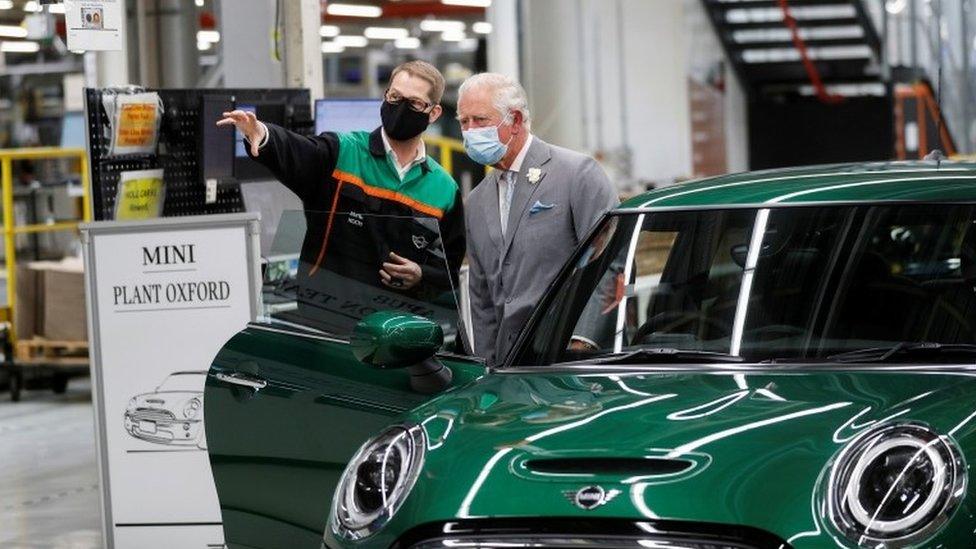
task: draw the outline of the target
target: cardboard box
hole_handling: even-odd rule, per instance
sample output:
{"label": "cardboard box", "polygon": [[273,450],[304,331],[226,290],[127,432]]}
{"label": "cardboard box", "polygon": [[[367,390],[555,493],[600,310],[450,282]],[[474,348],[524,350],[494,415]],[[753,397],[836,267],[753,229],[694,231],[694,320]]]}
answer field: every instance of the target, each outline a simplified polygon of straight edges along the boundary
{"label": "cardboard box", "polygon": [[28,339],[34,337],[42,337],[49,340],[68,341],[87,341],[87,320],[86,316],[83,263],[78,258],[69,258],[59,262],[34,262],[17,265],[17,300],[14,320],[18,339]]}
{"label": "cardboard box", "polygon": [[16,267],[16,300],[13,320],[17,337],[21,339],[30,339],[39,333],[38,322],[39,312],[39,295],[40,271],[33,269],[29,263],[19,263]]}
{"label": "cardboard box", "polygon": [[75,263],[66,262],[43,270],[43,301],[41,335],[48,340],[65,341],[87,341],[87,327],[83,265],[79,262]]}

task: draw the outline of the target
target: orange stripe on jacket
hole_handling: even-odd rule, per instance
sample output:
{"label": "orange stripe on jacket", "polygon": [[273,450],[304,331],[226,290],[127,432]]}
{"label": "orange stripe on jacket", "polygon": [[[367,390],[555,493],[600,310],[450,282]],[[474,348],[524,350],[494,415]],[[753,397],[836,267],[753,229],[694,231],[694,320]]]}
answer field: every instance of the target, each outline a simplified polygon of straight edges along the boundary
{"label": "orange stripe on jacket", "polygon": [[342,189],[342,181],[340,181],[334,196],[331,210],[329,213],[326,230],[320,250],[315,263],[309,273],[309,277],[314,276],[321,266],[325,258],[328,244],[331,233],[338,200]]}
{"label": "orange stripe on jacket", "polygon": [[441,220],[444,214],[443,210],[418,201],[403,194],[367,184],[360,178],[354,175],[337,169],[331,174],[336,180],[358,186],[366,195],[398,202],[407,206],[416,211],[429,215]]}

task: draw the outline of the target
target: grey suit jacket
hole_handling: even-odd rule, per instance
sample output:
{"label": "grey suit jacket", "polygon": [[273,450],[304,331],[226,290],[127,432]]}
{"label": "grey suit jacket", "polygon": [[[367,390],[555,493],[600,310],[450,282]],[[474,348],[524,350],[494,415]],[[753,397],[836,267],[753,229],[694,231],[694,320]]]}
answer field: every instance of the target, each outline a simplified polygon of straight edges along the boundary
{"label": "grey suit jacket", "polygon": [[[501,232],[498,197],[498,170],[491,171],[470,194],[465,205],[465,219],[468,248],[472,327],[476,354],[485,358],[489,364],[498,364],[503,361],[534,308],[576,247],[602,215],[619,203],[617,192],[596,160],[582,154],[546,143],[534,136],[517,178],[505,238]],[[533,169],[541,170],[541,176],[534,184],[526,176]]]}

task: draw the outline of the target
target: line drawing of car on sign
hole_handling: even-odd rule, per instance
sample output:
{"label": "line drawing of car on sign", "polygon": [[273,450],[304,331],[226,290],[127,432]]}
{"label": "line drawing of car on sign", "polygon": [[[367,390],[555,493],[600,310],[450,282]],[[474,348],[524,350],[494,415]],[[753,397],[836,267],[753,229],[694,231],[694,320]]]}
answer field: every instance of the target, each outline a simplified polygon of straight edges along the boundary
{"label": "line drawing of car on sign", "polygon": [[124,414],[123,424],[125,429],[132,437],[152,443],[169,446],[192,446],[206,450],[205,434],[203,426],[203,390],[207,371],[178,371],[170,374],[152,392],[139,394],[131,398]]}

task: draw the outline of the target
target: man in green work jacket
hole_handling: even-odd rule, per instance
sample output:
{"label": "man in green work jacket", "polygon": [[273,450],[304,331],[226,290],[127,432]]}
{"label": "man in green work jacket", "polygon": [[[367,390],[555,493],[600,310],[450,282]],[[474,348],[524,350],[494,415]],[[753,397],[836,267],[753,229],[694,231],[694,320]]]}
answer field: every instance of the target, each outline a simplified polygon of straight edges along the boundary
{"label": "man in green work jacket", "polygon": [[300,279],[313,281],[323,270],[417,299],[457,288],[457,274],[466,251],[462,200],[458,186],[451,176],[428,155],[420,135],[443,114],[439,103],[444,90],[444,78],[436,68],[424,61],[410,61],[395,68],[381,108],[382,126],[372,132],[326,133],[311,138],[256,119],[253,113],[238,110],[226,113],[218,125],[233,125],[244,135],[249,155],[267,168],[302,200],[308,224],[301,255]]}

